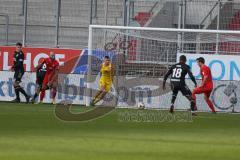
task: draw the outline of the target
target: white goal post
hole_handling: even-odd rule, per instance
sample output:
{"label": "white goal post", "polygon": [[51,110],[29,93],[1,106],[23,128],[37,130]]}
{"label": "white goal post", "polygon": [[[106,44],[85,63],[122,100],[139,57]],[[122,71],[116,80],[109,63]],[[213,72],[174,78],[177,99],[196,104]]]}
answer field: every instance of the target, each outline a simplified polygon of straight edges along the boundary
{"label": "white goal post", "polygon": [[[177,58],[177,53],[202,54],[236,55],[240,52],[240,31],[224,30],[213,30],[191,29],[160,28],[139,27],[117,26],[95,25],[90,25],[89,28],[88,51],[88,62],[86,105],[89,106],[91,98],[94,95],[90,88],[93,88],[93,83],[96,82],[97,70],[102,57],[109,54],[115,56],[114,62],[116,66],[116,81],[122,81],[122,77],[127,78],[137,77],[140,78],[145,77],[144,84],[148,79],[157,78],[162,78],[168,66],[176,62]],[[115,90],[116,99],[119,100],[119,93]],[[101,59],[96,61],[94,57],[100,58]],[[97,83],[95,83],[95,88],[97,87]],[[92,78],[94,74],[95,78]],[[116,89],[116,83],[114,88]]]}

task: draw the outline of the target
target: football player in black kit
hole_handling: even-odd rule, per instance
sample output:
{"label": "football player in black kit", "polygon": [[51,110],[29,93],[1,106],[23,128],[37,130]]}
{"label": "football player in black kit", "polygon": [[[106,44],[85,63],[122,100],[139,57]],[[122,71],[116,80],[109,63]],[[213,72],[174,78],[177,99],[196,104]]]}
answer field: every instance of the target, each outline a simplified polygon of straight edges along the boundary
{"label": "football player in black kit", "polygon": [[13,65],[11,69],[11,70],[15,72],[14,75],[14,87],[16,95],[16,99],[11,102],[21,103],[19,102],[21,102],[20,98],[19,93],[21,93],[25,96],[27,104],[29,102],[30,96],[27,95],[24,89],[20,86],[21,80],[23,76],[25,71],[24,68],[23,64],[24,60],[24,54],[22,50],[22,44],[18,42],[16,45],[16,51],[14,53],[14,58],[13,56],[14,61]]}
{"label": "football player in black kit", "polygon": [[170,111],[172,114],[174,111],[174,104],[177,97],[179,91],[181,91],[184,96],[190,101],[191,105],[191,109],[194,115],[195,105],[194,100],[193,100],[191,91],[190,90],[186,84],[185,81],[185,77],[188,73],[196,88],[197,84],[196,81],[192,73],[190,68],[186,63],[187,60],[186,57],[187,56],[181,55],[178,63],[172,66],[171,67],[168,71],[164,77],[163,84],[163,88],[165,91],[165,87],[166,81],[171,74],[171,87],[173,94],[172,92],[172,97]]}
{"label": "football player in black kit", "polygon": [[47,70],[46,69],[46,64],[44,63],[39,64],[36,68],[36,81],[37,85],[35,93],[32,99],[31,100],[32,103],[35,103],[35,101],[39,94],[41,90],[43,81]]}

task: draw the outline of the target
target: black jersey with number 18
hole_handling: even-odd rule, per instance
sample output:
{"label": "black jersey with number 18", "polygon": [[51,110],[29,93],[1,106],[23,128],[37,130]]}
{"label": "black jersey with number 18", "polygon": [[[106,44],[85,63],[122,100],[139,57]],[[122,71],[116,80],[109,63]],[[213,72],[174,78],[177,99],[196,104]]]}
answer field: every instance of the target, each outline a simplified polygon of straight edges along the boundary
{"label": "black jersey with number 18", "polygon": [[174,83],[179,83],[181,85],[185,85],[185,78],[187,74],[189,75],[192,81],[196,84],[195,78],[194,77],[189,66],[187,64],[183,63],[178,63],[176,64],[171,66],[170,68],[164,77],[165,82],[170,75],[171,75],[171,82]]}

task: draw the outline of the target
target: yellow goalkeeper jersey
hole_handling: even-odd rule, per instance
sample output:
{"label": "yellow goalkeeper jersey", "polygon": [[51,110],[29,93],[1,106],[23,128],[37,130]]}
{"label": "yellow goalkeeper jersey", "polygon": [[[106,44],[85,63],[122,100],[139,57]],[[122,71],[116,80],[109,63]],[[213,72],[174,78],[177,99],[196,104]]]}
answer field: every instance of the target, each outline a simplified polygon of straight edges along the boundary
{"label": "yellow goalkeeper jersey", "polygon": [[112,64],[111,63],[107,66],[105,66],[104,62],[101,67],[101,71],[100,69],[101,75],[101,79],[102,81],[111,82],[112,80],[112,75],[113,77],[112,72]]}

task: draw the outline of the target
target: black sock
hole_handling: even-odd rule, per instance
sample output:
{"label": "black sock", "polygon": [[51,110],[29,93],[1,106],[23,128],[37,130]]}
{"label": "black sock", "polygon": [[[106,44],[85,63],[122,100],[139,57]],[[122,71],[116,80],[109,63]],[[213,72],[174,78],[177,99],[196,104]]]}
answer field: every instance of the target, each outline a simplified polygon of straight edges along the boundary
{"label": "black sock", "polygon": [[19,89],[17,88],[15,88],[16,99],[20,100],[19,91]]}
{"label": "black sock", "polygon": [[19,88],[19,92],[21,92],[27,99],[28,96],[23,88]]}
{"label": "black sock", "polygon": [[37,92],[36,94],[35,92],[33,99],[35,100],[38,96]]}
{"label": "black sock", "polygon": [[191,110],[194,111],[195,111],[195,103],[192,99],[191,104]]}
{"label": "black sock", "polygon": [[171,104],[174,104],[176,99],[176,97],[177,96],[173,95],[171,100]]}

